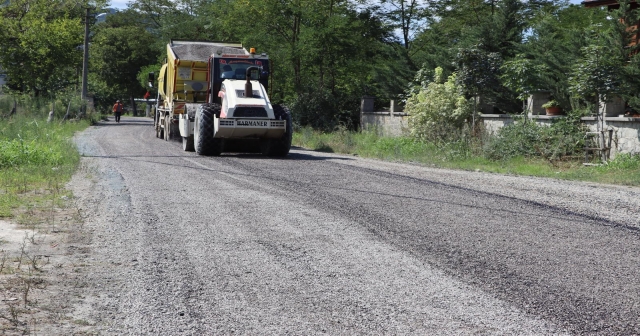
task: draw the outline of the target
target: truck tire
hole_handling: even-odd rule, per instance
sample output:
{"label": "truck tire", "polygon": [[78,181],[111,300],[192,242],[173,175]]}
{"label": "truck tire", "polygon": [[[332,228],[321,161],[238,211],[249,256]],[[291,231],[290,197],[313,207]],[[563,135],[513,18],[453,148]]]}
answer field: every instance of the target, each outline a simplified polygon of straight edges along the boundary
{"label": "truck tire", "polygon": [[197,110],[195,118],[194,140],[195,150],[198,155],[210,155],[217,156],[221,154],[221,144],[220,140],[214,138],[214,116],[220,116],[221,106],[218,104],[203,104]]}
{"label": "truck tire", "polygon": [[270,156],[277,157],[283,157],[287,156],[290,150],[291,146],[293,129],[292,128],[292,120],[290,112],[288,108],[280,105],[273,105],[274,113],[276,119],[286,121],[286,129],[284,135],[279,139],[273,139],[268,141],[263,148],[263,154]]}
{"label": "truck tire", "polygon": [[194,141],[194,137],[192,136],[188,136],[190,137],[182,137],[182,146],[184,151],[187,151],[192,152],[195,150]]}
{"label": "truck tire", "polygon": [[171,121],[169,116],[165,116],[164,123],[164,139],[165,141],[169,141],[170,140],[172,135],[171,132],[170,123]]}
{"label": "truck tire", "polygon": [[156,117],[154,123],[156,130],[156,137],[160,139],[163,139],[164,135],[163,130],[161,126],[162,121],[159,111],[156,111]]}

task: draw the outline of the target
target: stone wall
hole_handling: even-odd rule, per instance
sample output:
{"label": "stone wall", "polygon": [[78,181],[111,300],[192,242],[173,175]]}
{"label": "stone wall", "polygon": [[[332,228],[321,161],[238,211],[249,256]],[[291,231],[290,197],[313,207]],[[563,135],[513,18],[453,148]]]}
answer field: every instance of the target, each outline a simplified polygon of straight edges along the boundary
{"label": "stone wall", "polygon": [[406,135],[409,133],[408,124],[408,116],[406,113],[394,112],[386,112],[363,112],[361,115],[361,126],[363,130],[376,130],[381,136],[394,137]]}
{"label": "stone wall", "polygon": [[374,130],[382,136],[393,137],[408,135],[409,131],[408,124],[408,115],[392,100],[388,109],[384,109],[380,111],[374,111],[374,97],[363,97],[361,103],[361,130]]}
{"label": "stone wall", "polygon": [[514,119],[510,115],[504,114],[483,114],[479,117],[484,126],[486,131],[491,134],[495,134],[500,129],[503,127],[514,123]]}
{"label": "stone wall", "polygon": [[[613,129],[613,144],[611,154],[612,158],[621,153],[640,154],[640,118],[616,117],[605,117],[605,129]],[[509,124],[513,124],[515,120],[509,115],[502,114],[498,115],[490,115],[484,114],[479,117],[488,133],[494,134],[501,128]],[[550,125],[554,119],[565,118],[562,116],[529,115],[530,121],[543,125]],[[596,117],[586,117],[582,119],[583,124],[588,127],[589,131],[597,131],[597,122]]]}
{"label": "stone wall", "polygon": [[[640,154],[640,118],[614,117],[605,117],[605,129],[613,129],[613,144],[611,154],[611,158],[620,153]],[[582,119],[583,123],[593,132],[597,131],[597,121],[595,117],[586,117]]]}

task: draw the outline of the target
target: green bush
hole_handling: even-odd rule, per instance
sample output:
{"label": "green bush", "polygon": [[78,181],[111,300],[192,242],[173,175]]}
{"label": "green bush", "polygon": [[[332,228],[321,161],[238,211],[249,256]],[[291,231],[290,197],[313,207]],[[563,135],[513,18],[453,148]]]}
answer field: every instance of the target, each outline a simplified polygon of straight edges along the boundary
{"label": "green bush", "polygon": [[487,158],[494,160],[504,160],[519,157],[525,157],[529,158],[540,157],[550,160],[557,160],[562,159],[583,153],[585,131],[579,123],[573,118],[567,118],[554,121],[550,126],[542,126],[530,121],[522,120],[502,128],[495,137],[489,140],[485,148],[485,154]]}
{"label": "green bush", "polygon": [[451,139],[451,135],[454,134],[465,125],[465,121],[472,114],[472,104],[461,93],[460,87],[456,86],[456,74],[450,76],[445,80],[442,67],[435,70],[434,81],[428,84],[416,93],[413,93],[408,97],[405,110],[410,115],[409,123],[411,135],[418,139],[430,141],[439,141]]}

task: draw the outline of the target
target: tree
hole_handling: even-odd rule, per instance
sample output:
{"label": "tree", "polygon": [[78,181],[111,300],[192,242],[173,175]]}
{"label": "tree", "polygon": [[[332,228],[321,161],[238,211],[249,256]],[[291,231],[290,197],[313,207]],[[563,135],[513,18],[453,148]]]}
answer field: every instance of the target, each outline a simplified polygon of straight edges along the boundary
{"label": "tree", "polygon": [[[211,16],[211,25],[215,25],[232,36],[239,36],[242,43],[268,53],[272,62],[274,100],[290,102],[295,120],[326,120],[320,127],[330,129],[338,124],[356,128],[359,120],[357,115],[360,97],[365,94],[377,95],[384,98],[401,93],[406,80],[411,77],[401,46],[394,37],[390,26],[385,25],[379,13],[368,9],[358,9],[351,1],[341,0],[265,0],[233,1],[228,7],[218,6],[216,1],[209,9],[225,15]],[[304,101],[324,101],[319,105],[335,107],[324,111],[317,111],[328,115],[317,117],[304,107]],[[311,113],[308,118],[300,116],[300,113]]]}
{"label": "tree", "polygon": [[637,23],[640,22],[640,10],[631,8],[631,4],[629,0],[619,0],[620,7],[616,10],[612,11],[609,29],[604,32],[603,43],[611,58],[609,61],[618,60],[617,64],[611,64],[617,67],[620,83],[617,94],[623,98],[634,110],[640,110],[640,46],[638,43],[638,28]]}
{"label": "tree", "polygon": [[530,28],[539,12],[557,9],[553,4],[559,1],[541,0],[520,1],[516,0],[442,0],[438,1],[430,1],[428,11],[426,27],[417,35],[411,46],[409,53],[414,64],[428,64],[430,68],[441,67],[450,73],[456,70],[451,62],[460,48],[467,49],[479,47],[484,51],[490,53],[497,53],[505,60],[515,56],[523,43],[524,33]]}
{"label": "tree", "polygon": [[53,94],[77,83],[77,69],[81,66],[82,54],[80,47],[82,43],[83,33],[83,26],[81,22],[82,10],[74,1],[56,0],[17,0],[0,7],[0,56],[0,65],[7,75],[10,87],[21,92],[32,93],[37,96]]}
{"label": "tree", "polygon": [[133,114],[137,114],[134,99],[137,95],[141,95],[145,92],[138,82],[137,75],[142,67],[155,63],[157,56],[157,52],[148,41],[153,41],[153,36],[146,31],[133,26],[128,27],[123,27],[100,29],[94,37],[91,50],[91,66],[98,80],[103,82],[116,94],[129,96],[133,109]]}
{"label": "tree", "polygon": [[500,78],[503,84],[517,93],[520,100],[526,100],[531,93],[541,89],[544,87],[544,77],[546,76],[547,68],[542,64],[540,64],[531,59],[526,58],[523,54],[519,54],[515,58],[505,62],[501,67],[501,74]]}
{"label": "tree", "polygon": [[566,6],[539,12],[533,20],[531,34],[521,48],[522,57],[529,60],[533,66],[541,66],[545,68],[544,74],[541,78],[540,89],[550,90],[555,100],[559,101],[561,105],[567,108],[573,105],[580,105],[581,98],[574,95],[569,89],[569,76],[572,72],[574,65],[579,62],[582,54],[582,49],[590,43],[588,37],[594,34],[593,29],[607,25],[607,10],[587,8],[581,6]]}
{"label": "tree", "polygon": [[456,59],[458,72],[456,78],[457,83],[466,97],[474,97],[474,107],[472,117],[472,126],[475,131],[475,118],[477,110],[477,100],[481,97],[486,100],[496,102],[496,97],[498,97],[501,90],[503,88],[499,80],[499,70],[502,63],[502,59],[498,53],[491,53],[484,51],[480,48],[474,48],[470,49],[460,49]]}
{"label": "tree", "polygon": [[403,47],[408,50],[417,33],[423,28],[427,21],[426,20],[429,15],[428,6],[426,1],[416,0],[380,0],[385,17],[391,22],[391,27],[401,30],[402,36]]}
{"label": "tree", "polygon": [[572,92],[579,97],[594,100],[609,100],[614,95],[621,93],[624,89],[623,75],[624,67],[623,61],[620,57],[605,46],[593,44],[583,48],[583,57],[580,62],[575,64],[569,81]]}

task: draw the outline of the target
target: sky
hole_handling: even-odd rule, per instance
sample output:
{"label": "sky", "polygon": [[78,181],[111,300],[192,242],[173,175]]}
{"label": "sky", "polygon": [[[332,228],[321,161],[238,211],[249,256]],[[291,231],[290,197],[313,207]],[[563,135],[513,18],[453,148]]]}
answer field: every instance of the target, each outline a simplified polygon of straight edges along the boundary
{"label": "sky", "polygon": [[[110,7],[114,8],[123,9],[127,7],[127,4],[132,0],[111,0],[111,5]],[[582,0],[570,0],[570,2],[574,4],[578,4],[581,3]]]}
{"label": "sky", "polygon": [[110,7],[112,8],[116,8],[123,9],[127,7],[127,3],[131,1],[132,0],[110,0],[111,4]]}

